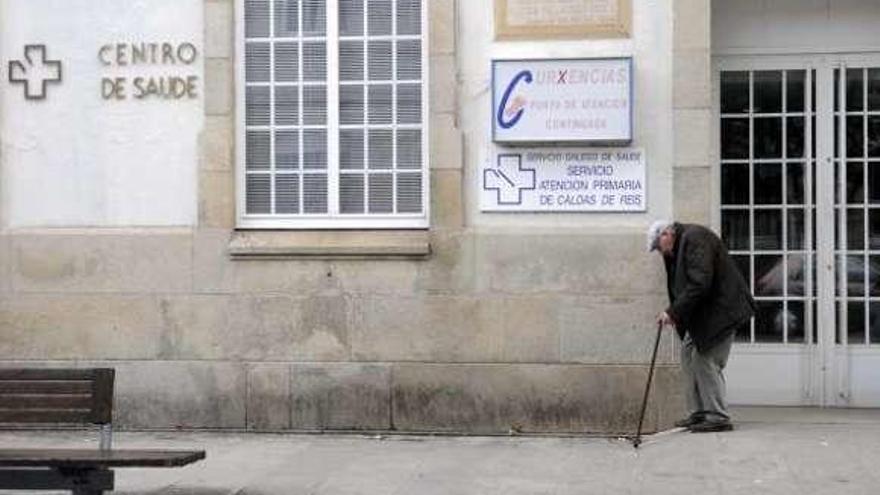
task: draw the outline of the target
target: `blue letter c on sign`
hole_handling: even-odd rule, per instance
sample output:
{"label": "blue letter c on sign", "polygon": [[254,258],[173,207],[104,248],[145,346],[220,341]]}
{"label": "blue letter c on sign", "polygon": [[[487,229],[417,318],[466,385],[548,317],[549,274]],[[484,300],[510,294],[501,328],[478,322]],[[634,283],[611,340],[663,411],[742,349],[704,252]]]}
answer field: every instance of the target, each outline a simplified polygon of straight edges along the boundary
{"label": "blue letter c on sign", "polygon": [[531,71],[523,70],[514,77],[506,89],[501,99],[497,113],[497,123],[504,129],[508,129],[514,126],[520,119],[524,113],[524,109],[520,109],[513,117],[510,121],[506,121],[504,117],[504,111],[507,106],[511,94],[522,79],[527,83],[531,83],[533,79]]}

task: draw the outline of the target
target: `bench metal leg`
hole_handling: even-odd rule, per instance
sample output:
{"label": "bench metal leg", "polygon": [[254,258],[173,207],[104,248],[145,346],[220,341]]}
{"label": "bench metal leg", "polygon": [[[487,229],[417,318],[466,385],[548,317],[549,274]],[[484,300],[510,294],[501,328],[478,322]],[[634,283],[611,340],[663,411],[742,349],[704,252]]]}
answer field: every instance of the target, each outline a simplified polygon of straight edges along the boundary
{"label": "bench metal leg", "polygon": [[109,423],[100,425],[100,440],[99,449],[102,451],[109,451],[112,447],[112,425]]}

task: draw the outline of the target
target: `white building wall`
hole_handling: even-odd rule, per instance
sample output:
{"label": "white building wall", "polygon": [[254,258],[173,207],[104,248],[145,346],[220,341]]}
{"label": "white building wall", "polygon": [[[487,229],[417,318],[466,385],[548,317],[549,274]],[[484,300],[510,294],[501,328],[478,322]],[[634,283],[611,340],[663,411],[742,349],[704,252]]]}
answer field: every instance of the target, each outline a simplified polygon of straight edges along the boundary
{"label": "white building wall", "polygon": [[879,37],[875,20],[880,14],[880,1],[870,0],[714,0],[712,6],[712,47],[714,55],[743,54],[821,53],[875,51]]}
{"label": "white building wall", "polygon": [[[23,85],[4,82],[0,91],[0,138],[2,142],[3,225],[7,228],[30,227],[63,227],[194,226],[196,219],[198,148],[196,141],[204,121],[203,4],[202,0],[155,0],[147,2],[108,0],[0,0],[0,60],[23,60],[25,44],[46,44],[48,59],[62,61],[62,83],[49,85],[46,100],[25,100]],[[168,43],[190,43],[199,51],[193,63],[104,64],[98,56],[102,45],[115,44]],[[152,76],[195,76],[195,97],[181,99],[135,98],[134,78]],[[126,99],[120,100],[102,98],[102,78],[127,78]]]}

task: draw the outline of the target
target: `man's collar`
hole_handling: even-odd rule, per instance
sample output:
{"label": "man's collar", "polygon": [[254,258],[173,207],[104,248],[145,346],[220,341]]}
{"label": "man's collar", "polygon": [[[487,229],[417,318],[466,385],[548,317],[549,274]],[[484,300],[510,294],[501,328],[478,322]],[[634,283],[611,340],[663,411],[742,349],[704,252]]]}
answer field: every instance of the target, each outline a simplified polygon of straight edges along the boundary
{"label": "man's collar", "polygon": [[674,242],[673,246],[672,251],[669,256],[669,259],[674,260],[677,258],[678,253],[681,239],[684,228],[684,225],[678,222],[674,222],[672,228],[674,232]]}

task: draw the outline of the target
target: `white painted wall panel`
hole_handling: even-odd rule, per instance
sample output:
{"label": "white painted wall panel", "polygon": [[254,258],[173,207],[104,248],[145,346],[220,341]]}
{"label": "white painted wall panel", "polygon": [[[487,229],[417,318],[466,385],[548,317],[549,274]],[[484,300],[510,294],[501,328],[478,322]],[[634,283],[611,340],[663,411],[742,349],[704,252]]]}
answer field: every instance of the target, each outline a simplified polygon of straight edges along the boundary
{"label": "white painted wall panel", "polygon": [[[196,223],[198,142],[204,116],[203,5],[202,0],[0,0],[0,62],[5,68],[10,60],[22,60],[25,44],[46,44],[49,58],[63,61],[63,82],[49,86],[46,101],[25,100],[22,84],[9,84],[5,75],[0,85],[0,138],[2,142],[3,222],[5,227],[132,226],[184,226]],[[104,66],[97,55],[101,46],[110,43],[192,43],[199,53],[192,64],[166,63]],[[176,100],[132,98],[134,77],[194,76],[196,80],[195,97]],[[128,78],[128,99],[118,101],[102,99],[101,81],[104,76]]]}
{"label": "white painted wall panel", "polygon": [[713,0],[712,5],[712,49],[714,54],[817,53],[865,51],[876,51],[880,42],[876,24],[880,21],[880,1],[869,0]]}

